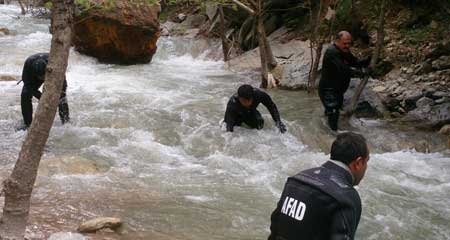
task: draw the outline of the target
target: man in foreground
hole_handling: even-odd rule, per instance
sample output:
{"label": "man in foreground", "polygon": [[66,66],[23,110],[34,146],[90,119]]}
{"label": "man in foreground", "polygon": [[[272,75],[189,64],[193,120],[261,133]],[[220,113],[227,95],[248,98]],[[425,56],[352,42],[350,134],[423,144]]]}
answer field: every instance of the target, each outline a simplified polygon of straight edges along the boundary
{"label": "man in foreground", "polygon": [[327,117],[329,126],[333,131],[337,131],[338,128],[339,112],[343,105],[344,95],[349,86],[350,80],[353,77],[362,77],[363,72],[355,68],[368,67],[371,58],[369,56],[359,61],[350,51],[350,47],[352,42],[352,38],[349,32],[340,31],[336,37],[335,42],[326,51],[323,60],[321,78],[319,84],[319,95],[322,103],[325,109],[325,114]]}
{"label": "man in foreground", "polygon": [[[39,89],[44,82],[45,78],[46,67],[48,62],[48,53],[39,53],[31,56],[26,59],[24,66],[22,76],[22,80],[24,84],[21,95],[21,106],[24,123],[24,125],[21,129],[25,130],[31,125],[33,112],[32,97],[40,98],[42,94]],[[60,117],[62,124],[66,123],[70,120],[69,115],[69,109],[66,97],[67,82],[64,79],[63,87],[60,98],[58,108]]]}
{"label": "man in foreground", "polygon": [[369,151],[364,137],[358,134],[347,132],[338,135],[331,148],[330,160],[319,167],[303,171],[292,177],[288,178],[277,206],[271,216],[271,233],[268,240],[292,240],[297,239],[320,240],[335,240],[354,239],[361,214],[361,199],[353,186],[358,185],[364,176],[369,158]]}
{"label": "man in foreground", "polygon": [[241,126],[243,122],[250,127],[259,130],[263,128],[264,124],[264,120],[257,108],[261,102],[267,108],[280,131],[282,133],[286,132],[286,126],[281,121],[277,107],[268,94],[258,89],[254,88],[250,85],[245,84],[239,87],[237,94],[233,95],[228,102],[225,115],[224,121],[226,124],[226,131],[233,132],[235,126]]}

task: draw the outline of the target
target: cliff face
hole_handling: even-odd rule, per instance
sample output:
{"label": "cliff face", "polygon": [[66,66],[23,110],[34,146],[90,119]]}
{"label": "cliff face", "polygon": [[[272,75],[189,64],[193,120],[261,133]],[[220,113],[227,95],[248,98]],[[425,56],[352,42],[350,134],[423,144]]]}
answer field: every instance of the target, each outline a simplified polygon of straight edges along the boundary
{"label": "cliff face", "polygon": [[115,0],[110,6],[105,6],[102,1],[94,0],[90,0],[86,6],[82,6],[81,13],[77,14],[75,21],[73,43],[78,52],[98,58],[101,62],[123,64],[147,63],[151,61],[152,57],[156,51],[156,43],[160,35],[158,16],[160,12],[160,4],[153,4],[148,1],[137,1]]}

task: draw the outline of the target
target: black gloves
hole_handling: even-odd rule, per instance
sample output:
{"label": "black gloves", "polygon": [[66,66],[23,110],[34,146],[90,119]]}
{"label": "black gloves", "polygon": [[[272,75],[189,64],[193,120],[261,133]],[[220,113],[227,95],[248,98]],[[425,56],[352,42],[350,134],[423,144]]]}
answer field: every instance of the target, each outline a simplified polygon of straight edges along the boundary
{"label": "black gloves", "polygon": [[281,133],[285,133],[287,130],[286,131],[286,127],[281,121],[277,121],[279,122],[276,122],[276,126],[277,126]]}

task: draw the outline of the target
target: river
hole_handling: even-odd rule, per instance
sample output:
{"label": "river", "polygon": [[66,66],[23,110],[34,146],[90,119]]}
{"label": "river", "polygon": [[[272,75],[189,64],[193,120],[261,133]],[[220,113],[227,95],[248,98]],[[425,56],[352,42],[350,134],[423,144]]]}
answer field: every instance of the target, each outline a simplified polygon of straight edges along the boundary
{"label": "river", "polygon": [[[241,83],[248,83],[258,87],[258,80],[251,74],[229,72],[223,62],[209,60],[202,54],[192,52],[196,41],[179,38],[161,38],[158,43],[159,48],[151,64],[124,66],[102,64],[93,59],[71,50],[67,75],[71,124],[62,125],[56,118],[43,156],[33,196],[28,235],[32,239],[43,239],[56,232],[74,231],[81,221],[100,216],[114,216],[122,218],[125,225],[119,234],[106,232],[90,235],[90,239],[262,239],[269,235],[270,213],[274,209],[287,177],[307,168],[316,166],[326,161],[333,136],[326,128],[318,98],[305,93],[279,90],[269,90],[288,129],[288,134],[279,134],[265,108],[259,107],[266,121],[265,128],[260,131],[238,128],[232,133],[225,133],[220,127],[227,101]],[[371,150],[371,158],[366,176],[358,188],[363,204],[362,217],[356,239],[450,239],[450,151],[445,148],[445,138],[433,133],[417,131],[413,128],[380,120],[352,118],[345,128],[362,133],[368,139]],[[24,60],[31,54],[49,51],[51,36],[48,32],[49,21],[19,16],[20,9],[12,5],[0,5],[0,27],[7,27],[13,34],[0,37],[0,75],[21,75]],[[0,81],[0,181],[7,177],[17,159],[26,132],[13,130],[21,123],[20,98],[21,86],[11,81]]]}

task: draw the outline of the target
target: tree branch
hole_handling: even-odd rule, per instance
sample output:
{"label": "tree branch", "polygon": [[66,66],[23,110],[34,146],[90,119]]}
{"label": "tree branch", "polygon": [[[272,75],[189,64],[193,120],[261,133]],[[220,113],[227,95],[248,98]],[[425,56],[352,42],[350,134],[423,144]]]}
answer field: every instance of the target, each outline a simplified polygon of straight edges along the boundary
{"label": "tree branch", "polygon": [[246,11],[250,14],[253,15],[255,15],[255,11],[243,3],[237,0],[232,0],[233,2]]}

